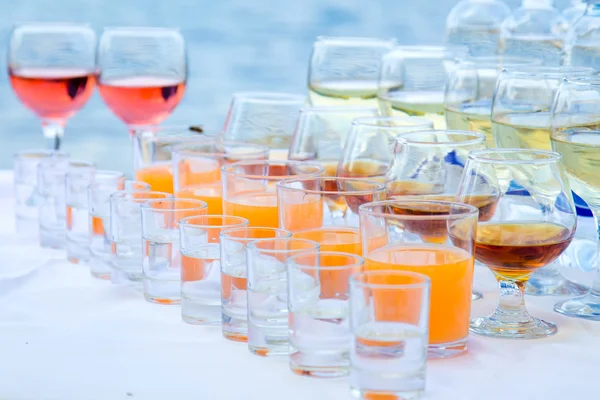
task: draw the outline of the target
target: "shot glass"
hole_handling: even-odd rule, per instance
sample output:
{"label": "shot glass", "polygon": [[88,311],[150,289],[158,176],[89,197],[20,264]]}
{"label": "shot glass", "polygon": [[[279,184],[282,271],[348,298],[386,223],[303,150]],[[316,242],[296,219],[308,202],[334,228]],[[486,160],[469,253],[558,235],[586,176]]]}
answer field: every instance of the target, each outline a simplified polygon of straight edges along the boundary
{"label": "shot glass", "polygon": [[181,283],[181,309],[183,321],[191,324],[204,325],[216,325],[221,323],[221,282],[220,251],[220,233],[229,228],[248,226],[248,220],[242,217],[219,215],[206,215],[183,218],[180,222]]}
{"label": "shot glass", "polygon": [[144,297],[148,302],[163,304],[179,304],[181,300],[181,255],[179,249],[179,221],[184,218],[207,214],[207,205],[204,201],[189,199],[157,199],[148,201],[142,205],[142,234],[143,258],[143,275]]}
{"label": "shot glass", "polygon": [[142,244],[142,228],[141,205],[147,201],[157,199],[170,199],[174,197],[169,193],[149,191],[145,192],[137,192],[117,191],[110,195],[110,238],[113,248],[111,281],[116,284],[142,281],[143,273],[142,269],[144,252]]}
{"label": "shot glass", "polygon": [[247,267],[246,248],[249,243],[258,239],[283,238],[290,238],[291,232],[275,228],[249,227],[225,229],[220,235],[221,251],[220,255],[221,263],[221,292],[222,314],[222,330],[224,338],[235,341],[246,342],[248,329],[247,322],[248,318],[247,293]]}
{"label": "shot glass", "polygon": [[287,260],[289,289],[288,301],[289,307],[289,330],[291,350],[290,359],[290,368],[294,373],[311,377],[332,378],[348,375],[350,366],[349,353],[351,345],[351,333],[349,323],[349,276],[362,271],[364,260],[355,254],[339,252],[311,252],[292,256]]}
{"label": "shot glass", "polygon": [[248,345],[250,352],[256,355],[265,357],[270,356],[289,355],[290,351],[289,342],[288,312],[288,283],[286,262],[289,257],[306,252],[319,251],[320,245],[316,242],[302,239],[284,238],[254,240],[247,245],[247,269]]}
{"label": "shot glass", "polygon": [[110,195],[115,192],[124,190],[129,192],[140,191],[150,191],[150,185],[144,182],[125,180],[125,181],[105,179],[96,179],[96,181],[88,186],[88,219],[90,259],[89,263],[91,275],[97,278],[107,280],[111,280],[111,270],[112,242],[110,239]]}
{"label": "shot glass", "polygon": [[15,223],[16,233],[22,235],[33,236],[38,234],[39,227],[38,218],[38,208],[41,202],[41,198],[37,186],[38,173],[37,168],[41,161],[51,157],[62,159],[67,159],[68,155],[66,153],[49,150],[27,150],[15,154],[13,158],[14,186],[15,210]]}
{"label": "shot glass", "polygon": [[[88,218],[87,201],[87,188],[90,183],[93,182],[96,171],[94,164],[86,162],[73,162],[69,164],[65,178],[66,227],[66,236],[67,260],[72,263],[77,264],[80,262],[85,262],[89,260]],[[117,173],[124,180],[124,175]]]}
{"label": "shot glass", "polygon": [[431,280],[431,304],[429,328],[429,358],[446,358],[460,355],[467,352],[471,305],[471,294],[474,270],[475,238],[478,216],[478,209],[472,205],[455,202],[420,200],[390,200],[364,204],[359,208],[361,231],[361,238],[366,271],[381,270],[416,272],[428,276]]}
{"label": "shot glass", "polygon": [[44,248],[64,249],[66,244],[66,213],[65,190],[65,177],[70,163],[66,157],[62,157],[58,158],[50,157],[39,162],[37,170],[38,174],[38,188],[41,199],[38,211],[40,246]]}
{"label": "shot glass", "polygon": [[350,327],[352,334],[352,344],[350,350],[350,383],[352,395],[360,399],[416,399],[420,397],[425,388],[430,293],[431,280],[423,274],[399,271],[372,271],[353,274],[350,279]]}

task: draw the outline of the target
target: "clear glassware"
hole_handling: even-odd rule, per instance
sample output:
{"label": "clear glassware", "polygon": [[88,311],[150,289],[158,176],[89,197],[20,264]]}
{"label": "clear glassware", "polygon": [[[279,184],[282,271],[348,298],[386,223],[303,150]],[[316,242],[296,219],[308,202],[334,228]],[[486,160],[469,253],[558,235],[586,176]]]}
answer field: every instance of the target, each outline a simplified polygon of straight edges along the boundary
{"label": "clear glassware", "polygon": [[[363,254],[365,258],[365,270],[405,271],[416,272],[429,276],[432,284],[430,308],[428,358],[444,358],[457,356],[467,351],[474,265],[474,243],[478,212],[476,207],[456,202],[416,200],[392,200],[368,203],[359,208]],[[454,239],[453,232],[457,227],[461,228],[462,237],[458,241]]]}
{"label": "clear glassware", "polygon": [[222,204],[222,191],[221,166],[240,161],[257,160],[267,160],[269,153],[269,147],[242,142],[215,140],[206,140],[206,141],[186,143],[175,146],[172,153],[173,188],[176,197],[185,198],[193,198],[205,201],[208,205],[208,214],[219,215],[223,213]]}
{"label": "clear glassware", "polygon": [[210,138],[196,131],[195,126],[165,126],[153,128],[136,133],[133,137],[133,160],[136,180],[143,181],[151,185],[152,190],[173,193],[173,189],[172,152],[176,146],[187,143],[200,143],[211,139]]}
{"label": "clear glassware", "polygon": [[[457,197],[461,201],[467,203],[474,197],[491,194],[498,196],[496,213],[487,221],[478,223],[475,244],[475,257],[493,272],[500,286],[500,300],[496,311],[487,317],[474,318],[471,322],[471,332],[486,336],[519,339],[531,339],[545,337],[557,333],[556,325],[531,316],[525,308],[525,287],[530,276],[533,272],[557,259],[569,245],[575,232],[577,217],[569,184],[560,154],[546,151],[522,149],[496,149],[475,151],[470,154]],[[458,226],[450,232],[454,242],[460,242],[464,233],[462,227]]]}
{"label": "clear glassware", "polygon": [[305,108],[301,110],[299,119],[291,143],[288,159],[300,161],[316,161],[322,164],[325,170],[325,176],[336,177],[338,164],[349,131],[353,120],[360,117],[378,116],[377,108],[357,107],[325,107]]}
{"label": "clear glassware", "polygon": [[344,177],[379,179],[383,180],[392,156],[395,143],[395,137],[398,133],[433,129],[434,124],[431,120],[419,117],[365,117],[354,120],[338,162],[337,176]]}
{"label": "clear glassware", "polygon": [[221,277],[222,332],[224,337],[229,340],[243,342],[248,342],[248,319],[249,303],[247,299],[249,295],[247,278],[250,267],[246,254],[247,245],[256,240],[286,238],[291,237],[291,232],[283,229],[260,227],[243,227],[224,230],[220,233]]}
{"label": "clear glassware", "polygon": [[476,56],[490,56],[498,53],[500,46],[501,24],[510,14],[510,9],[502,0],[461,0],[455,5],[447,16],[445,28],[445,42],[449,44],[466,46],[469,50],[470,54]]}
{"label": "clear glassware", "polygon": [[[552,146],[556,151],[561,153],[569,181],[574,193],[581,197],[589,206],[594,216],[596,224],[600,227],[600,181],[598,177],[597,166],[600,161],[600,116],[597,108],[600,103],[600,79],[595,77],[570,80],[565,80],[557,94],[552,113],[552,134],[551,138]],[[557,312],[570,316],[595,320],[600,319],[600,269],[598,265],[598,257],[592,257],[584,253],[580,261],[588,265],[593,264],[596,269],[596,275],[588,293],[583,296],[558,303],[554,308]]]}
{"label": "clear glassware", "polygon": [[553,5],[553,0],[523,0],[521,6],[514,10],[504,21],[502,25],[501,44],[501,53],[506,55],[541,59],[544,66],[559,66],[564,64],[566,57],[565,41],[568,28],[568,24],[559,11]]}
{"label": "clear glassware", "polygon": [[179,103],[184,93],[188,74],[186,48],[184,39],[178,29],[150,27],[116,27],[104,29],[100,39],[98,49],[98,86],[101,97],[114,114],[127,125],[131,136],[140,131],[150,130],[167,118]]}
{"label": "clear glassware", "polygon": [[359,399],[381,398],[402,399],[419,399],[425,388],[427,355],[429,331],[431,279],[425,275],[413,272],[399,271],[367,271],[350,276],[350,325],[352,333],[350,380],[351,392]]}
{"label": "clear glassware", "polygon": [[24,105],[35,113],[41,120],[44,136],[50,149],[59,150],[66,123],[87,101],[93,92],[96,82],[96,34],[90,26],[82,24],[66,23],[36,23],[16,26],[11,33],[8,48],[8,72],[13,90]]}
{"label": "clear glassware", "polygon": [[570,30],[576,22],[586,13],[588,1],[586,0],[571,0],[571,5],[563,10],[562,13],[563,18],[565,19]]}
{"label": "clear glassware", "polygon": [[498,78],[503,69],[513,70],[525,66],[539,65],[541,60],[504,56],[488,56],[484,57],[470,57],[460,60],[450,74],[445,91],[444,100],[445,116],[448,129],[461,130],[468,130],[482,133],[486,135],[486,147],[491,148],[496,147],[491,127],[492,102]]}
{"label": "clear glassware", "polygon": [[15,228],[17,234],[27,236],[35,236],[39,233],[38,210],[41,201],[41,197],[37,188],[38,170],[38,166],[41,161],[52,157],[62,159],[68,159],[67,153],[50,150],[36,149],[38,150],[27,150],[16,153],[13,158],[14,189],[15,211]]}
{"label": "clear glassware", "polygon": [[600,46],[598,42],[600,35],[600,0],[587,0],[585,6],[585,12],[573,25],[569,31],[567,41],[567,65],[590,67],[596,70],[600,69]]}
{"label": "clear glassware", "polygon": [[[322,166],[313,162],[285,161],[242,161],[236,163],[223,166],[221,170],[223,182],[223,210],[226,215],[233,215],[245,218],[250,221],[250,226],[280,228],[276,183],[287,178],[305,178],[321,176],[324,170]],[[303,208],[299,208],[298,212],[303,212]]]}
{"label": "clear glassware", "polygon": [[378,78],[383,55],[392,50],[396,43],[395,39],[386,39],[351,37],[318,37],[313,46],[313,50],[310,58],[308,72],[308,98],[310,106],[319,107],[351,107],[372,108],[377,107],[377,98]]}
{"label": "clear glassware", "polygon": [[221,137],[225,140],[241,141],[270,147],[270,159],[286,160],[291,140],[298,119],[300,110],[306,105],[306,97],[302,95],[272,92],[240,92],[234,94],[226,119]]}
{"label": "clear glassware", "polygon": [[438,46],[399,46],[384,56],[378,82],[378,96],[380,111],[384,116],[409,117],[424,117],[433,121],[435,129],[446,129],[446,122],[444,116],[444,92],[447,79],[455,64],[457,59],[469,56],[467,47],[451,46],[444,47]]}
{"label": "clear glassware", "polygon": [[[88,163],[79,162],[69,164],[65,177],[66,231],[66,240],[67,260],[72,263],[77,264],[81,262],[86,262],[90,259],[88,232],[89,232],[88,224],[87,193],[87,187],[93,181],[96,174],[96,166],[92,163]],[[117,172],[123,180],[125,176]]]}
{"label": "clear glassware", "polygon": [[150,191],[150,185],[144,182],[118,179],[103,179],[96,177],[95,181],[89,185],[87,189],[88,197],[88,210],[89,246],[91,259],[89,263],[91,275],[96,278],[106,280],[111,280],[112,261],[113,247],[110,237],[110,195],[115,192],[120,191],[126,191],[130,192],[139,191]]}
{"label": "clear glassware", "polygon": [[248,347],[251,353],[263,357],[289,355],[290,351],[289,342],[288,309],[288,278],[286,262],[292,256],[309,251],[318,251],[320,247],[319,243],[308,240],[288,238],[258,239],[247,244],[247,275]]}
{"label": "clear glassware", "polygon": [[247,226],[249,221],[241,217],[222,215],[207,215],[203,216],[188,217],[180,221],[180,239],[179,243],[181,256],[181,310],[182,320],[190,324],[201,325],[220,325],[222,321],[221,287],[220,246],[220,233],[226,229]]}
{"label": "clear glassware", "polygon": [[315,251],[305,252],[289,257],[286,263],[288,275],[289,338],[291,349],[289,363],[291,371],[299,375],[322,378],[335,378],[349,375],[349,354],[351,343],[351,333],[349,323],[349,279],[351,275],[362,271],[364,263],[363,258],[352,253]]}
{"label": "clear glassware", "polygon": [[44,248],[64,249],[66,242],[66,216],[65,193],[65,177],[70,163],[68,157],[49,157],[39,162],[37,168],[37,182],[38,192],[41,199],[38,209],[39,234],[40,246]]}

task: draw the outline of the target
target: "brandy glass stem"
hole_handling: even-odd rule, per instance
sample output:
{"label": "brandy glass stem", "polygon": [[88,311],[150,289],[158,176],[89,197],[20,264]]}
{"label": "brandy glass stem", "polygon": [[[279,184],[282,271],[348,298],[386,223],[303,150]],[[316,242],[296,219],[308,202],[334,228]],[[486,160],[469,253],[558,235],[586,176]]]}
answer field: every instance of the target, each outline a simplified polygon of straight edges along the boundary
{"label": "brandy glass stem", "polygon": [[598,262],[600,255],[600,206],[589,206],[594,216],[597,228],[598,244],[597,256],[595,260],[595,277],[588,293],[583,296],[557,303],[554,307],[554,311],[572,317],[596,320],[600,320],[600,266]]}

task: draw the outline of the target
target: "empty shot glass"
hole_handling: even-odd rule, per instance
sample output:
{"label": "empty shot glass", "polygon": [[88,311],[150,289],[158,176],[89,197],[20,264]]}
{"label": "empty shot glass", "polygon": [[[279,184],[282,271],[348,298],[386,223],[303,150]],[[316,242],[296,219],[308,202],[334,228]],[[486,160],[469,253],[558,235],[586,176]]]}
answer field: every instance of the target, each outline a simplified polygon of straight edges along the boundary
{"label": "empty shot glass", "polygon": [[248,226],[249,220],[240,217],[223,215],[207,215],[183,218],[179,224],[180,228],[181,278],[181,309],[183,321],[191,324],[208,325],[216,325],[221,323],[221,298],[220,233],[224,230],[230,228]]}
{"label": "empty shot glass", "polygon": [[248,328],[248,347],[251,353],[262,357],[286,355],[290,354],[288,320],[288,283],[286,262],[289,257],[305,252],[313,252],[319,250],[320,246],[318,242],[302,239],[286,238],[257,239],[247,245],[247,284]]}
{"label": "empty shot glass", "polygon": [[351,343],[351,333],[349,325],[349,276],[362,271],[364,260],[355,254],[339,252],[311,252],[292,256],[287,260],[288,272],[289,331],[291,348],[290,361],[290,370],[299,375],[324,378],[334,378],[348,375],[350,365],[349,354]]}
{"label": "empty shot glass", "polygon": [[426,365],[428,349],[428,327],[431,279],[425,275],[413,272],[399,271],[371,271],[352,275],[350,279],[350,327],[352,334],[352,343],[350,351],[351,368],[350,377],[351,391],[357,399],[418,399],[425,388]]}
{"label": "empty shot glass", "polygon": [[[87,199],[87,186],[93,181],[96,170],[94,164],[86,162],[70,162],[65,177],[66,228],[66,237],[67,259],[70,262],[75,264],[88,261],[89,257],[88,222]],[[123,180],[125,175],[116,172]]]}
{"label": "empty shot glass", "polygon": [[203,201],[190,199],[167,199],[149,200],[142,205],[142,235],[143,257],[143,276],[144,296],[147,301],[162,304],[179,304],[181,299],[181,257],[179,249],[179,221],[184,218],[207,214],[207,203]]}
{"label": "empty shot glass", "polygon": [[91,275],[99,279],[110,280],[111,276],[111,270],[112,242],[110,239],[110,195],[115,192],[120,191],[150,191],[150,185],[144,182],[127,180],[123,181],[119,181],[99,179],[97,175],[95,182],[88,185],[88,235],[90,254],[90,259],[89,263]]}
{"label": "empty shot glass", "polygon": [[44,248],[64,249],[66,242],[66,214],[65,191],[65,176],[69,166],[69,162],[67,158],[57,158],[51,157],[43,160],[38,164],[38,189],[40,197],[40,204],[38,210],[40,246]]}
{"label": "empty shot glass", "polygon": [[41,202],[41,198],[37,186],[38,173],[37,168],[41,161],[51,157],[62,159],[67,159],[68,155],[66,153],[49,150],[26,150],[15,154],[13,158],[14,187],[15,209],[15,223],[16,233],[22,235],[33,236],[37,235],[39,230],[38,215],[38,208]]}
{"label": "empty shot glass", "polygon": [[111,281],[115,283],[140,282],[143,276],[142,267],[143,262],[142,231],[141,205],[147,201],[155,199],[171,199],[172,195],[164,192],[144,191],[136,192],[118,191],[110,195],[110,238],[113,248]]}
{"label": "empty shot glass", "polygon": [[283,238],[291,238],[291,232],[281,229],[265,227],[243,227],[224,230],[220,235],[221,251],[221,291],[222,313],[222,331],[225,338],[229,340],[247,342],[247,265],[246,248],[249,243],[258,239]]}

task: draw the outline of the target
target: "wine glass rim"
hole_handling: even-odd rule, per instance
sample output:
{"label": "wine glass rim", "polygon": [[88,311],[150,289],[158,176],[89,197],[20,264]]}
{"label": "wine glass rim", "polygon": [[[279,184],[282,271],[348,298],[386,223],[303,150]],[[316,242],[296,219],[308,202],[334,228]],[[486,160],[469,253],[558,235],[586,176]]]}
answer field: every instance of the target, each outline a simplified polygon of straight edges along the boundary
{"label": "wine glass rim", "polygon": [[[216,214],[206,214],[202,215],[190,216],[183,218],[179,221],[179,226],[183,228],[194,228],[198,229],[215,228],[226,228],[243,227],[249,225],[249,220],[245,218],[237,216],[230,215]],[[223,223],[220,225],[212,225],[208,222],[212,220],[219,220]],[[196,219],[207,221],[204,223],[190,222]],[[237,222],[227,223],[227,221],[235,221]]]}
{"label": "wine glass rim", "polygon": [[[261,252],[264,252],[272,254],[289,253],[303,253],[309,251],[319,251],[321,246],[320,243],[315,241],[306,239],[290,237],[277,237],[275,238],[271,238],[257,239],[252,241],[247,245],[247,249],[255,249]],[[305,248],[301,249],[264,249],[257,247],[261,244],[271,242],[301,243],[312,246],[312,249]]]}
{"label": "wine glass rim", "polygon": [[[382,193],[386,191],[386,184],[372,180],[364,179],[361,178],[321,176],[322,177],[296,178],[289,178],[281,180],[277,184],[278,189],[309,194],[326,194],[346,196],[356,196]],[[289,186],[294,183],[303,182],[325,182],[332,180],[350,183],[354,182],[361,184],[369,184],[373,188],[370,190],[366,189],[358,190],[317,190],[300,188]]]}
{"label": "wine glass rim", "polygon": [[[416,289],[429,287],[431,283],[431,279],[426,275],[420,273],[409,271],[383,270],[375,270],[371,271],[365,271],[354,273],[349,277],[351,284],[362,287],[393,289]],[[361,278],[372,276],[387,276],[391,275],[396,276],[412,277],[420,280],[420,282],[391,284],[364,282]]]}
{"label": "wine glass rim", "polygon": [[540,76],[551,79],[559,79],[566,78],[570,76],[590,76],[595,74],[596,70],[590,67],[568,66],[524,66],[517,69],[506,68],[502,71],[504,75],[520,77],[521,76],[533,76],[531,77]]}
{"label": "wine glass rim", "polygon": [[[433,121],[423,117],[412,116],[408,117],[380,116],[367,116],[357,118],[352,121],[352,126],[360,126],[381,128],[390,129],[397,129],[416,128],[423,127],[427,129],[433,129]],[[405,125],[389,125],[381,124],[381,122],[397,122],[401,123],[403,122],[408,123]],[[414,122],[414,125],[409,123]]]}
{"label": "wine glass rim", "polygon": [[[472,151],[468,157],[470,160],[492,164],[508,164],[512,165],[523,164],[546,164],[558,162],[562,159],[562,155],[558,152],[541,150],[517,148],[504,148],[500,149],[487,149]],[[523,156],[527,155],[531,156],[530,159],[516,159],[494,158],[490,156],[495,153],[498,154],[513,154]]]}
{"label": "wine glass rim", "polygon": [[[408,144],[412,146],[425,146],[425,147],[433,145],[451,145],[457,147],[468,146],[485,143],[486,137],[480,132],[456,130],[437,130],[434,129],[430,130],[424,130],[404,132],[398,133],[396,136],[396,142],[400,144]],[[435,135],[438,137],[444,137],[441,135],[452,136],[460,136],[469,137],[469,139],[458,141],[453,141],[449,140],[445,141],[427,141],[411,140],[409,136],[422,135],[422,134]]]}
{"label": "wine glass rim", "polygon": [[281,92],[255,91],[245,91],[243,92],[235,92],[233,95],[233,100],[243,100],[252,102],[280,104],[295,104],[300,102],[303,103],[306,101],[306,96],[298,94]]}
{"label": "wine glass rim", "polygon": [[[175,211],[206,210],[209,205],[204,201],[196,199],[178,198],[154,198],[146,201],[141,205],[142,209],[149,211],[159,211],[164,212]],[[169,207],[155,207],[154,204],[159,202],[163,202],[168,201],[172,203],[173,206]],[[178,207],[174,205],[178,204],[185,204],[188,203],[190,207]]]}
{"label": "wine glass rim", "polygon": [[[477,216],[479,211],[477,207],[467,204],[453,201],[427,200],[416,199],[410,200],[393,199],[391,200],[376,201],[363,204],[358,207],[359,215],[365,215],[381,217],[386,217],[401,220],[417,221],[424,220],[458,220],[473,216]],[[399,207],[411,205],[449,206],[449,210],[447,214],[419,215],[407,215],[395,214],[384,211],[376,211],[375,208],[378,207],[394,205]],[[454,210],[461,210],[461,212],[453,213],[450,212],[450,207]]]}
{"label": "wine glass rim", "polygon": [[[221,158],[229,156],[244,157],[248,157],[268,155],[270,150],[268,146],[239,141],[222,140],[218,138],[208,139],[205,141],[191,141],[177,144],[173,148],[172,153],[185,156],[196,156],[200,155]],[[248,149],[248,151],[244,152],[243,151],[231,153],[225,151],[227,146]],[[206,146],[217,146],[222,144],[223,148],[223,151],[219,151],[206,149]]]}
{"label": "wine glass rim", "polygon": [[396,38],[387,38],[351,36],[336,36],[320,35],[316,37],[313,46],[328,44],[328,45],[333,44],[346,45],[344,46],[352,47],[357,45],[372,44],[378,44],[387,47],[391,47],[395,46],[396,42]]}
{"label": "wine glass rim", "polygon": [[458,59],[458,64],[457,68],[466,67],[475,67],[475,69],[490,69],[507,68],[525,66],[532,66],[541,65],[542,60],[537,58],[532,58],[513,56],[507,56],[498,55],[494,56],[470,56]]}
{"label": "wine glass rim", "polygon": [[320,176],[324,171],[323,166],[318,163],[307,162],[305,161],[283,160],[246,160],[224,165],[221,168],[221,172],[226,175],[233,175],[239,178],[246,179],[250,179],[274,181],[280,181],[287,178],[290,178],[290,175],[277,176],[275,175],[267,176],[234,172],[232,169],[245,166],[270,166],[274,165],[287,167],[290,166],[315,168],[315,172],[306,172],[293,176],[306,177],[313,177]]}
{"label": "wine glass rim", "polygon": [[[259,226],[238,226],[222,230],[219,235],[221,239],[226,238],[233,239],[237,241],[249,241],[247,242],[263,239],[292,238],[292,232],[288,230],[280,228],[269,227]],[[277,235],[283,234],[285,236],[275,236],[271,238],[267,238],[261,237],[262,238],[230,236],[237,232],[262,232],[267,231],[272,232]]]}
{"label": "wine glass rim", "polygon": [[352,260],[351,264],[332,266],[329,265],[326,267],[327,271],[343,271],[363,266],[365,261],[363,257],[357,255],[352,253],[335,251],[307,250],[291,256],[286,260],[286,265],[295,269],[310,271],[318,271],[323,270],[323,266],[317,265],[293,264],[293,262],[303,257],[310,256],[315,256],[319,257],[323,256],[344,257],[348,260]]}

